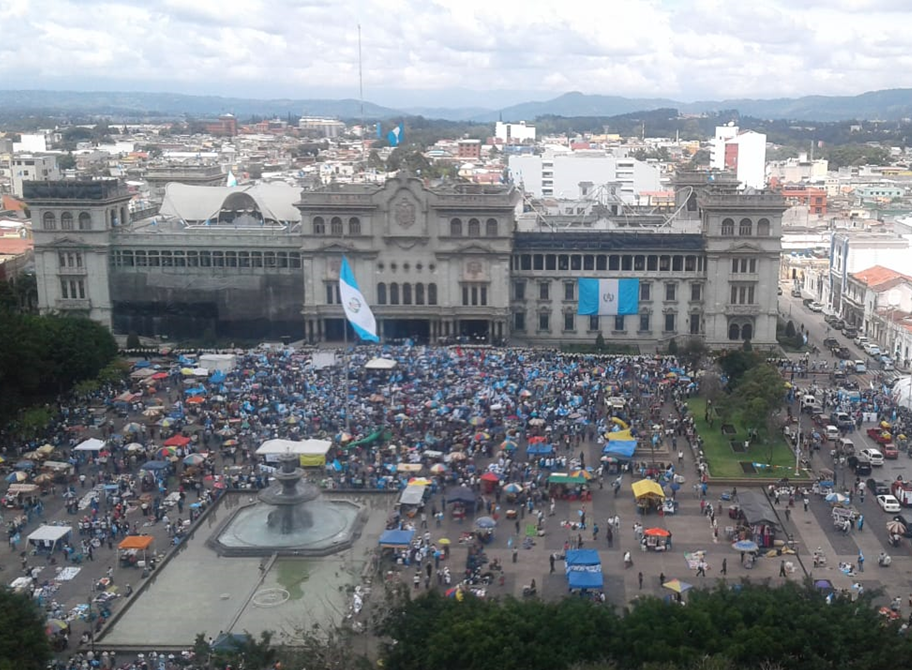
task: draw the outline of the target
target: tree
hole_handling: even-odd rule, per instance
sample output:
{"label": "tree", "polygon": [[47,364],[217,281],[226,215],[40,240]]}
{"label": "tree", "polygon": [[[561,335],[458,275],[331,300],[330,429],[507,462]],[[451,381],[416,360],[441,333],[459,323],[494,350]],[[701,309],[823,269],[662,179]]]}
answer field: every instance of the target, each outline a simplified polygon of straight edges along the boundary
{"label": "tree", "polygon": [[679,353],[679,357],[682,358],[684,363],[689,366],[694,368],[698,367],[702,360],[709,352],[704,340],[698,337],[692,337],[687,339],[683,348]]}
{"label": "tree", "polygon": [[595,340],[595,346],[597,352],[602,352],[605,347],[605,339],[602,333],[599,332]]}
{"label": "tree", "polygon": [[58,168],[61,170],[65,170],[74,169],[76,166],[76,161],[71,152],[70,152],[58,158]]}
{"label": "tree", "polygon": [[0,589],[0,670],[43,670],[52,656],[48,638],[44,628],[45,618],[33,600],[24,594],[5,589]]}
{"label": "tree", "polygon": [[742,424],[758,438],[760,442],[765,442],[769,435],[769,417],[778,413],[784,404],[785,400],[783,380],[777,369],[768,363],[761,363],[746,371],[732,395],[734,403],[739,409]]}
{"label": "tree", "polygon": [[673,356],[677,355],[678,351],[678,346],[675,338],[673,338],[668,342],[667,349],[667,353]]}
{"label": "tree", "polygon": [[141,344],[139,336],[135,331],[131,331],[127,336],[126,345],[127,350],[135,350],[140,348]]}
{"label": "tree", "polygon": [[737,349],[725,352],[719,359],[719,364],[727,378],[729,387],[734,388],[738,385],[743,375],[750,369],[757,365],[760,361],[759,355],[755,352]]}

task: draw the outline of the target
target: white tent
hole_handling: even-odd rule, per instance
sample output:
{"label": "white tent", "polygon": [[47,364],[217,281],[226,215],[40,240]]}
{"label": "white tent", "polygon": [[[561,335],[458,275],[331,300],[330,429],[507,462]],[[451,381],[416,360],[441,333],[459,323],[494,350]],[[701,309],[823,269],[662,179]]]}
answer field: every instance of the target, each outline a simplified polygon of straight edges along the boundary
{"label": "white tent", "polygon": [[367,362],[364,367],[368,370],[392,370],[397,366],[397,362],[395,360],[378,357],[379,358],[374,358]]}
{"label": "white tent", "polygon": [[67,526],[42,525],[26,537],[29,543],[53,550],[58,542],[68,536],[71,532],[71,528]]}
{"label": "white tent", "polygon": [[74,448],[75,451],[99,451],[103,449],[105,445],[105,442],[96,438],[89,438]]}
{"label": "white tent", "polygon": [[912,376],[902,378],[895,383],[891,393],[895,403],[912,410]]}
{"label": "white tent", "polygon": [[280,439],[272,439],[264,442],[257,450],[256,454],[266,456],[266,461],[275,461],[277,456],[281,454],[290,453],[297,455],[301,460],[302,465],[323,465],[326,455],[332,446],[332,442],[328,440],[310,439],[299,441]]}
{"label": "white tent", "polygon": [[199,362],[200,367],[206,368],[210,371],[219,371],[226,373],[233,371],[237,364],[237,357],[233,354],[205,354],[200,357]]}

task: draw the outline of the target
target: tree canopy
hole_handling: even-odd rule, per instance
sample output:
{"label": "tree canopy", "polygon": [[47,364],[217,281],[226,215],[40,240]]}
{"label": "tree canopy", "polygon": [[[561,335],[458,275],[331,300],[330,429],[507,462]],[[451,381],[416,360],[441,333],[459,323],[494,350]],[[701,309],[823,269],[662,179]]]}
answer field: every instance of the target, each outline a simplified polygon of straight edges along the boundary
{"label": "tree canopy", "polygon": [[0,418],[10,418],[23,408],[36,403],[47,401],[68,390],[78,382],[95,377],[117,354],[117,345],[111,333],[101,325],[84,317],[44,316],[6,312],[0,313]]}
{"label": "tree canopy", "polygon": [[44,618],[34,601],[24,594],[18,593],[5,589],[0,589],[0,670],[43,670],[52,656],[47,635],[44,628]]}
{"label": "tree canopy", "polygon": [[826,670],[834,667],[855,670],[893,666],[912,651],[912,640],[898,633],[898,625],[881,618],[868,595],[857,602],[838,597],[830,606],[813,586],[794,583],[775,588],[743,582],[736,585],[722,584],[712,590],[691,590],[685,607],[652,597],[640,598],[622,618],[609,608],[571,597],[552,604],[540,601],[482,601],[470,597],[461,602],[430,593],[404,605],[388,619],[379,632],[388,638],[382,664],[390,670],[458,669],[489,670],[559,670],[576,667],[628,670],[647,668],[780,668],[784,670]]}

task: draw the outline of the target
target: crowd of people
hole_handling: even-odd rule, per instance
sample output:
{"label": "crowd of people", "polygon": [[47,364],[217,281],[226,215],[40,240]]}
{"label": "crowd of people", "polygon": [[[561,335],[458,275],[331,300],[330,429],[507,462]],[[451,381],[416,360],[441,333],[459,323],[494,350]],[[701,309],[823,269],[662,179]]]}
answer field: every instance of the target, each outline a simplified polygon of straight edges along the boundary
{"label": "crowd of people", "polygon": [[[325,468],[317,477],[326,489],[402,489],[413,475],[404,465],[423,464],[441,503],[429,518],[436,521],[447,504],[446,490],[467,487],[486,510],[509,494],[523,515],[532,515],[540,532],[553,511],[555,495],[578,495],[609,474],[623,472],[622,459],[606,456],[601,461],[587,462],[588,446],[604,446],[606,434],[624,425],[643,440],[679,451],[696,436],[675,409],[697,385],[674,357],[565,355],[549,351],[461,347],[360,347],[336,355],[335,365],[317,366],[312,352],[290,348],[236,351],[230,369],[209,375],[196,368],[197,358],[188,354],[154,356],[135,362],[134,374],[119,384],[110,384],[85,397],[66,397],[44,434],[25,441],[0,432],[0,448],[8,464],[49,444],[55,457],[74,466],[68,481],[52,483],[8,523],[11,533],[21,538],[44,512],[35,508],[50,498],[73,514],[74,537],[61,548],[61,561],[112,560],[118,539],[143,532],[146,524],[167,523],[169,536],[178,544],[195,517],[226,488],[261,488],[269,484],[269,467],[254,453],[264,440],[322,438],[332,441]],[[447,586],[449,575],[432,578],[432,564],[441,550],[426,543],[427,510],[411,522],[421,530],[408,562],[421,555],[421,585]],[[585,484],[556,489],[548,482],[551,473],[579,470]],[[105,440],[98,452],[75,449],[93,433]],[[159,656],[151,666],[148,658],[133,667],[169,667],[182,661]],[[378,356],[396,362],[390,369],[374,370],[367,363]],[[30,576],[37,557],[25,556],[22,568]],[[516,552],[530,540],[517,531]],[[84,656],[60,667],[78,667],[88,661]],[[634,464],[646,474],[655,464]],[[540,447],[535,455],[526,452],[531,444]],[[112,663],[113,654],[95,664]]]}

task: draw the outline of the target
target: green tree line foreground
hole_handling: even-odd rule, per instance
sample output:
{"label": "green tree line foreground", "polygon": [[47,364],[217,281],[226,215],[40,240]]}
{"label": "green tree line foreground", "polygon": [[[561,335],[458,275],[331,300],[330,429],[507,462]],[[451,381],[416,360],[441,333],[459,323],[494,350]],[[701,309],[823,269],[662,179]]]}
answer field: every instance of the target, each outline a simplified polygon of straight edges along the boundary
{"label": "green tree line foreground", "polygon": [[393,607],[375,620],[373,630],[380,644],[373,662],[353,648],[362,635],[318,628],[307,633],[298,647],[271,648],[269,634],[257,641],[251,637],[234,652],[211,654],[200,638],[197,662],[202,667],[272,668],[277,660],[282,667],[315,670],[355,670],[379,667],[389,670],[660,670],[868,670],[875,668],[905,667],[912,645],[899,620],[892,622],[880,615],[870,592],[855,601],[842,595],[829,602],[810,582],[771,587],[745,581],[689,591],[685,606],[650,596],[638,599],[621,614],[606,606],[570,596],[559,601],[466,598],[462,602],[433,592]]}
{"label": "green tree line foreground", "polygon": [[50,315],[42,316],[0,310],[0,421],[7,422],[19,415],[20,410],[50,401],[73,388],[78,383],[97,378],[114,360],[118,352],[117,344],[110,332],[101,325],[87,318]]}

